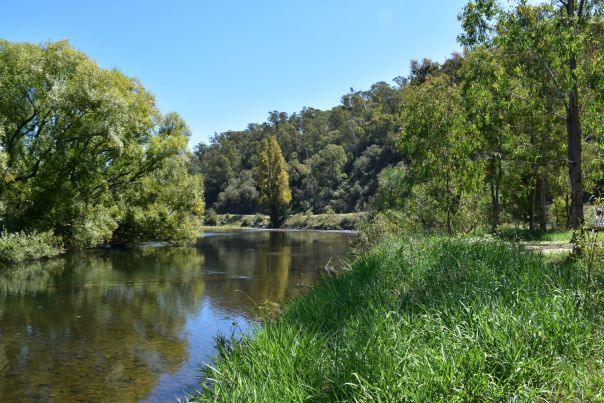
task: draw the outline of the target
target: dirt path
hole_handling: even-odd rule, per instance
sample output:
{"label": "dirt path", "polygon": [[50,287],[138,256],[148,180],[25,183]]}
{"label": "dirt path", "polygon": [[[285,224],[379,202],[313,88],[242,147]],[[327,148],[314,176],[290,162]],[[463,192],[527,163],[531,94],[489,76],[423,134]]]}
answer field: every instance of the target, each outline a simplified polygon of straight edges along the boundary
{"label": "dirt path", "polygon": [[545,254],[554,253],[562,253],[566,252],[568,253],[572,252],[572,244],[568,242],[522,242],[528,250],[539,251]]}

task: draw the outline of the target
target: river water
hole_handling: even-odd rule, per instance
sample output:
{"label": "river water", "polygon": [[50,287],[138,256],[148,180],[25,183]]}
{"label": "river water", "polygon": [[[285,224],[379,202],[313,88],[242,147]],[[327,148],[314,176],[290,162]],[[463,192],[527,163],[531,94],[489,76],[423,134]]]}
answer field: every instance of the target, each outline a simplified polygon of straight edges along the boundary
{"label": "river water", "polygon": [[321,270],[330,260],[336,267],[344,262],[353,237],[349,234],[317,232],[257,232],[206,234],[197,247],[180,248],[152,246],[125,249],[95,250],[68,254],[58,258],[0,269],[0,398],[1,402],[22,401],[167,401],[183,397],[188,385],[196,385],[202,363],[211,361],[214,351],[214,337],[219,334],[228,336],[246,331],[255,321],[256,307],[272,302],[281,302],[307,290],[321,275]]}

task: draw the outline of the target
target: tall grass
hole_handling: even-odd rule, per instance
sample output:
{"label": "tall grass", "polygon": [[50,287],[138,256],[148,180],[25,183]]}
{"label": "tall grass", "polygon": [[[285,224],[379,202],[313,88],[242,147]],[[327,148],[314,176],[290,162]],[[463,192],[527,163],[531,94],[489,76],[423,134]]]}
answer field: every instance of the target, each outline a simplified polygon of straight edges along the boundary
{"label": "tall grass", "polygon": [[222,342],[215,366],[207,368],[197,400],[240,401],[378,401],[555,400],[604,400],[604,340],[602,317],[602,282],[585,297],[585,277],[571,262],[555,266],[545,262],[542,257],[511,244],[492,240],[448,238],[387,240],[355,262],[350,272],[323,281],[304,297],[293,302],[278,320],[267,322],[252,335],[239,342]]}

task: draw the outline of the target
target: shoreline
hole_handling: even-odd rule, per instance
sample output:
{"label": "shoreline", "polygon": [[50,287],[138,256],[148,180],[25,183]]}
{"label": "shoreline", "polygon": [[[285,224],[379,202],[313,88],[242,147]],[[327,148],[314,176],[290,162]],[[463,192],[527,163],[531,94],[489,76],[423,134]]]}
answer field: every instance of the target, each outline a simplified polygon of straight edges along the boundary
{"label": "shoreline", "polygon": [[[479,400],[485,397],[518,396],[532,400],[571,400],[578,393],[590,400],[599,395],[601,365],[591,358],[601,355],[604,345],[597,336],[603,329],[598,317],[598,300],[591,298],[588,306],[576,304],[577,294],[590,295],[584,288],[581,270],[571,261],[554,263],[520,245],[506,241],[476,242],[471,239],[439,236],[410,239],[400,236],[379,243],[352,263],[351,269],[339,275],[323,278],[306,294],[287,303],[275,320],[269,320],[241,340],[229,339],[218,340],[219,349],[212,366],[204,368],[198,383],[200,389],[191,401],[228,401],[251,400],[261,394],[267,401],[363,401],[372,391],[371,400],[434,400],[434,396],[446,396],[454,400]],[[569,337],[583,345],[580,350],[567,348]],[[586,374],[578,378],[568,365],[584,369]],[[555,380],[543,388],[544,379]],[[497,357],[498,366],[486,357]],[[353,382],[364,382],[358,389]],[[519,377],[518,368],[526,368]]]}
{"label": "shoreline", "polygon": [[201,238],[206,237],[207,234],[226,234],[230,233],[263,232],[308,232],[331,233],[336,233],[356,235],[359,235],[359,230],[339,229],[325,229],[303,228],[273,228],[251,227],[241,227],[219,226],[205,226],[202,228],[203,232]]}

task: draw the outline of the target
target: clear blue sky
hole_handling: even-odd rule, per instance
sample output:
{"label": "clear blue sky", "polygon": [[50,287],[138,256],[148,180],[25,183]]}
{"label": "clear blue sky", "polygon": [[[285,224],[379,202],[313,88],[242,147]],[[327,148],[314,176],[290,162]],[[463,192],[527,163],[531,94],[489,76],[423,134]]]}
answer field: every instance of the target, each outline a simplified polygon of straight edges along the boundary
{"label": "clear blue sky", "polygon": [[50,40],[66,39],[106,68],[116,67],[127,75],[138,77],[147,89],[153,93],[162,112],[176,111],[184,117],[193,131],[191,146],[208,139],[215,132],[244,129],[249,122],[264,122],[271,110],[294,112],[305,106],[329,108],[338,104],[341,96],[351,89],[362,90],[379,81],[391,81],[394,77],[407,74],[410,60],[426,57],[441,60],[460,48],[455,39],[460,29],[456,17],[466,0],[413,1],[409,0],[213,0],[99,0],[95,1],[79,0],[4,0],[0,8],[0,37],[14,41],[44,42]]}

